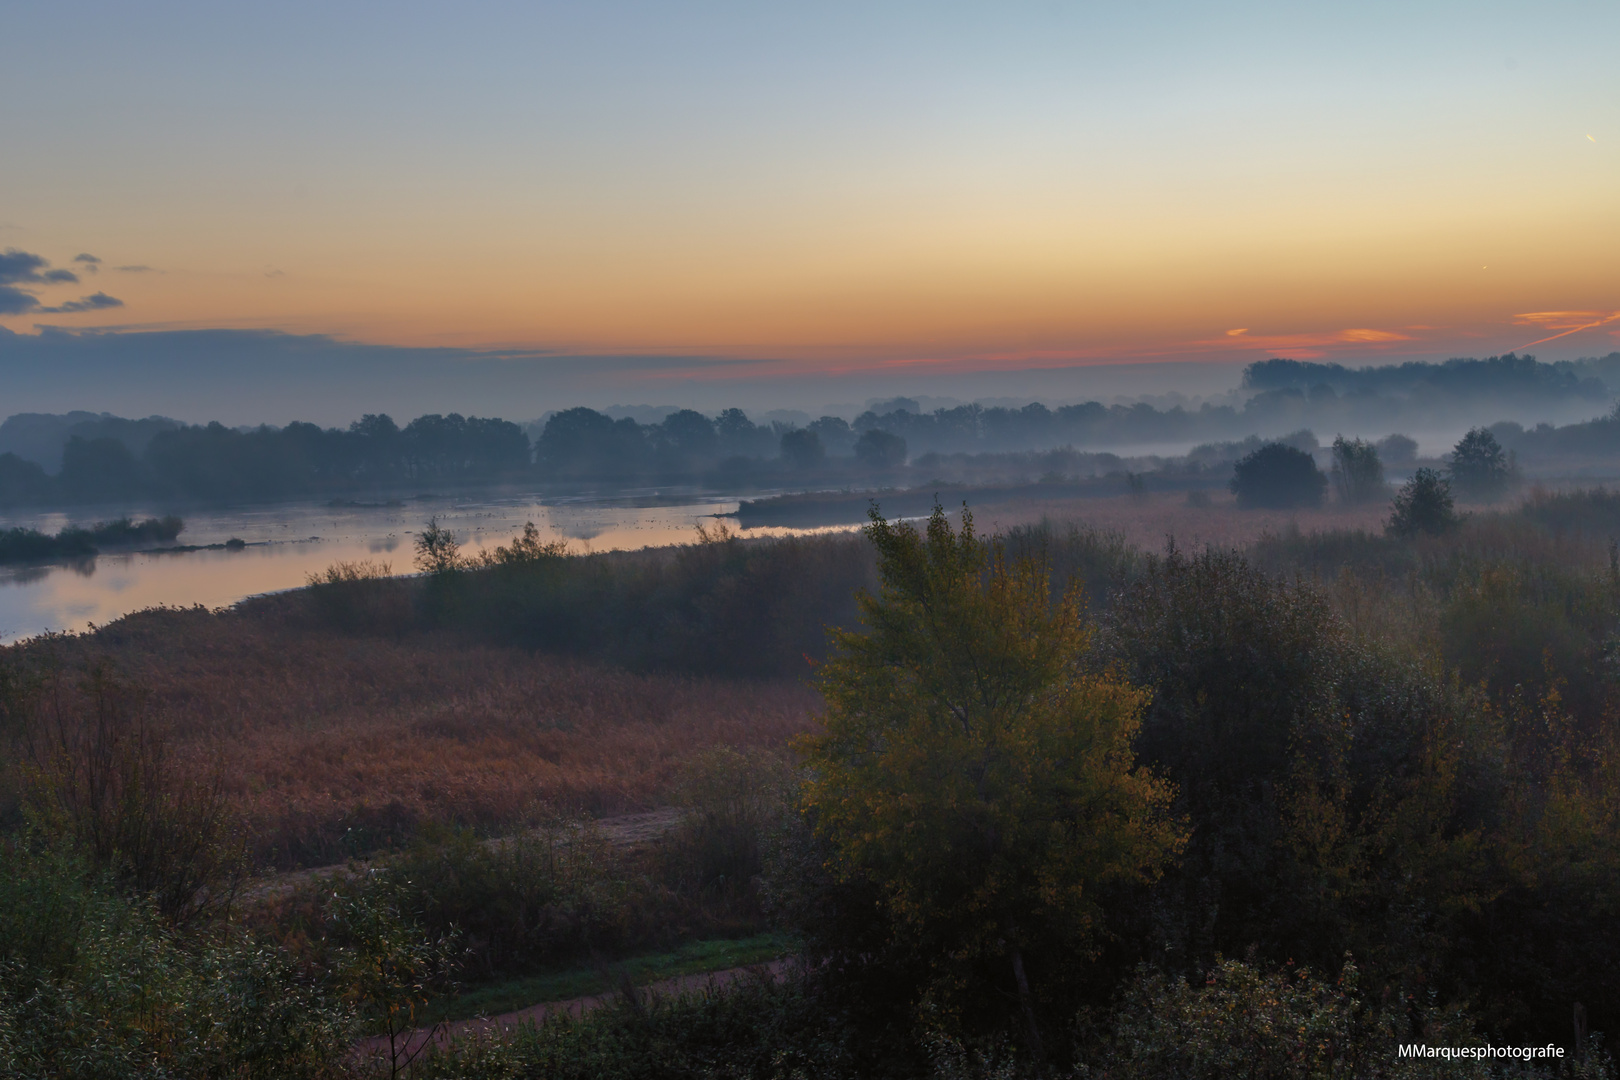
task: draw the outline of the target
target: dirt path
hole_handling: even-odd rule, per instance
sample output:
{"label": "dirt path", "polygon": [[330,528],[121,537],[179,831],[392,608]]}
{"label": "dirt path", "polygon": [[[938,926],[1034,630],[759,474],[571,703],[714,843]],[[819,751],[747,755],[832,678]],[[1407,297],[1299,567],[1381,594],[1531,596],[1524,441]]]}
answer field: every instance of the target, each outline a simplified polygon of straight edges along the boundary
{"label": "dirt path", "polygon": [[[609,991],[565,1000],[541,1003],[509,1013],[446,1023],[435,1028],[412,1030],[395,1041],[395,1059],[403,1063],[420,1055],[431,1041],[442,1047],[454,1040],[475,1037],[496,1037],[513,1033],[527,1026],[537,1026],[550,1017],[562,1014],[578,1017],[618,998],[620,992]],[[789,957],[767,963],[675,977],[635,988],[634,993],[643,1001],[708,991],[718,991],[746,977],[762,977],[774,981],[799,962],[797,958]],[[356,1053],[363,1058],[380,1058],[386,1063],[390,1053],[389,1040],[383,1036],[367,1038],[356,1046]]]}
{"label": "dirt path", "polygon": [[[591,823],[603,840],[615,847],[627,848],[649,843],[670,832],[681,821],[682,811],[677,808],[662,808],[657,810],[597,819]],[[362,873],[372,864],[357,860],[351,862],[282,873],[263,879],[244,891],[239,898],[243,902],[256,902],[280,897],[316,881]],[[509,838],[496,838],[484,842],[486,847],[497,848],[507,843]]]}

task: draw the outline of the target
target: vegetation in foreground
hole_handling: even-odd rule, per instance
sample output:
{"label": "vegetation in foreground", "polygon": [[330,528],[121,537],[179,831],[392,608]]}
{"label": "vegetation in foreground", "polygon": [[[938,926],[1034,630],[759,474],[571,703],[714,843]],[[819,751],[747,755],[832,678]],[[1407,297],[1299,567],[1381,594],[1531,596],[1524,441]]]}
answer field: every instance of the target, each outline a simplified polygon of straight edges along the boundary
{"label": "vegetation in foreground", "polygon": [[[538,550],[473,568],[447,545],[437,571],[413,582],[343,573],[302,594],[228,614],[162,613],[80,638],[7,650],[4,702],[14,745],[0,983],[0,1063],[19,1075],[323,1075],[370,1068],[346,1050],[361,1033],[401,1035],[451,992],[720,938],[787,931],[802,945],[803,973],[674,1002],[632,994],[593,1016],[413,1056],[415,1076],[1168,1076],[1490,1075],[1500,1064],[1399,1057],[1400,1044],[1562,1046],[1569,1056],[1516,1075],[1614,1075],[1598,1037],[1616,1025],[1620,855],[1613,646],[1620,628],[1620,562],[1612,547],[1620,497],[1594,492],[1539,498],[1513,512],[1476,516],[1434,533],[1278,534],[1247,550],[1148,555],[1083,530],[1025,529],[987,540],[937,514],[925,533],[875,520],[868,550],[852,539],[751,545],[721,536],[674,555],[593,562]],[[824,721],[789,754],[777,743],[741,751],[661,744],[676,763],[661,794],[687,808],[683,825],[664,842],[619,850],[556,818],[506,845],[420,820],[368,869],[331,886],[242,901],[244,838],[230,791],[175,743],[186,679],[253,646],[193,651],[158,690],[140,693],[87,659],[151,657],[207,629],[277,623],[356,656],[524,655],[499,637],[530,625],[513,593],[555,615],[577,602],[623,607],[576,615],[583,627],[648,622],[689,643],[729,616],[784,622],[772,648],[744,654],[768,674],[817,600],[812,585],[850,573],[864,549],[869,594],[816,666]],[[649,638],[613,660],[643,668],[648,692],[737,662]],[[769,587],[791,573],[810,579],[784,599]],[[581,691],[612,668],[579,666]],[[607,629],[574,648],[614,648]]]}

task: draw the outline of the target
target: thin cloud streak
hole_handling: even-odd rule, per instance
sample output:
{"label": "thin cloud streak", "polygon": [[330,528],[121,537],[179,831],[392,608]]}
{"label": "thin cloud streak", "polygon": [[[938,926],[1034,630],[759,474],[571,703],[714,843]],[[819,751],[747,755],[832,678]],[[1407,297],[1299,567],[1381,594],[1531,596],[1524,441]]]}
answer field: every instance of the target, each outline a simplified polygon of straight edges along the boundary
{"label": "thin cloud streak", "polygon": [[1585,318],[1590,320],[1563,330],[1558,333],[1532,341],[1517,348],[1521,350],[1569,336],[1583,331],[1597,328],[1620,320],[1620,310],[1606,315],[1594,312],[1546,312],[1522,314],[1515,317],[1523,322],[1542,325],[1547,328],[1555,328],[1563,320],[1571,318]]}

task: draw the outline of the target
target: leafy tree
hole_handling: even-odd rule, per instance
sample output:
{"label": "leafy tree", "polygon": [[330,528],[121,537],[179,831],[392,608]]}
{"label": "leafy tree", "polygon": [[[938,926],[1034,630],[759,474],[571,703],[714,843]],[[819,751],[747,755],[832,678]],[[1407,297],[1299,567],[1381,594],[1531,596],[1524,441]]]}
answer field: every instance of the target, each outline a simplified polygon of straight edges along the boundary
{"label": "leafy tree", "polygon": [[1240,506],[1251,508],[1289,508],[1320,505],[1328,482],[1309,453],[1281,443],[1270,443],[1250,453],[1235,463],[1233,480],[1229,484]]}
{"label": "leafy tree", "polygon": [[1341,502],[1354,504],[1380,500],[1386,493],[1383,468],[1377,448],[1372,444],[1360,439],[1348,440],[1339,435],[1332,445],[1332,483]]}
{"label": "leafy tree", "polygon": [[1118,599],[1108,621],[1107,654],[1133,682],[1153,689],[1137,747],[1143,759],[1177,785],[1175,807],[1195,828],[1181,864],[1163,883],[1160,902],[1171,925],[1155,934],[1176,944],[1175,958],[1190,964],[1301,934],[1295,922],[1302,909],[1282,886],[1292,873],[1284,789],[1295,774],[1316,772],[1308,759],[1324,736],[1331,741],[1342,729],[1334,692],[1345,643],[1324,598],[1309,588],[1273,580],[1234,553],[1209,551],[1190,557],[1175,552],[1155,562]]}
{"label": "leafy tree", "polygon": [[1448,469],[1452,489],[1463,498],[1483,502],[1495,501],[1505,493],[1511,478],[1512,467],[1506,453],[1494,435],[1486,428],[1475,428],[1466,433],[1456,445],[1449,460]]}
{"label": "leafy tree", "polygon": [[1386,530],[1394,536],[1409,537],[1420,534],[1439,535],[1455,527],[1460,521],[1454,509],[1454,502],[1448,480],[1434,469],[1420,468],[1395,496],[1392,505],[1392,515]]}
{"label": "leafy tree", "polygon": [[794,429],[783,434],[780,441],[781,457],[797,467],[808,468],[821,464],[825,458],[825,452],[818,433],[811,429]]}
{"label": "leafy tree", "polygon": [[864,432],[854,444],[854,455],[862,464],[875,469],[891,469],[904,464],[907,456],[907,445],[904,438],[878,428],[873,428]]}
{"label": "leafy tree", "polygon": [[1100,927],[1099,887],[1108,882],[1151,880],[1183,841],[1163,812],[1171,792],[1158,778],[1134,765],[1132,743],[1147,696],[1113,676],[1086,671],[1083,661],[1091,640],[1076,587],[1052,605],[1046,568],[1033,559],[1009,560],[1001,543],[979,539],[966,508],[957,533],[937,505],[923,537],[911,525],[891,525],[873,508],[867,534],[879,552],[881,590],[858,597],[866,631],[833,630],[836,655],[821,668],[818,683],[827,703],[822,731],[802,744],[810,773],[803,799],[841,879],[873,888],[901,951],[925,958],[932,972],[924,997],[946,1016],[968,996],[1017,1000],[1036,1056],[1041,1046],[1036,1014],[1039,977],[1090,951]]}

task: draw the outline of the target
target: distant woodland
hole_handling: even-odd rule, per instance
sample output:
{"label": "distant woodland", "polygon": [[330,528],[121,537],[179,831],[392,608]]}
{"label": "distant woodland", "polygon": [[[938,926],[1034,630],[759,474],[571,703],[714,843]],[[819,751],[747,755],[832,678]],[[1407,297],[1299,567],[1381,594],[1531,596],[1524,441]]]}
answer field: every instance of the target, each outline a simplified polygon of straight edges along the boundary
{"label": "distant woodland", "polygon": [[[1088,402],[1055,408],[966,405],[923,412],[914,400],[895,399],[850,419],[828,415],[801,425],[755,422],[740,408],[709,415],[682,408],[651,424],[575,406],[525,427],[505,419],[429,414],[401,425],[386,414],[368,414],[341,429],[305,423],[249,428],[186,424],[160,417],[133,420],[89,413],[14,415],[0,425],[0,506],[83,504],[137,498],[179,501],[226,501],[321,497],[501,484],[552,484],[601,489],[675,483],[709,483],[745,490],[754,487],[858,486],[878,482],[1101,476],[1166,466],[1222,473],[1265,435],[1316,453],[1322,448],[1310,429],[1351,434],[1407,422],[1414,430],[1454,421],[1474,425],[1538,403],[1557,415],[1590,416],[1607,411],[1620,377],[1620,352],[1598,361],[1546,363],[1518,355],[1366,369],[1279,359],[1252,364],[1245,372],[1242,405],[1204,405],[1196,409]],[[1620,450],[1620,426],[1613,413],[1563,426],[1498,421],[1490,430],[1519,463],[1581,471]],[[1156,456],[1128,462],[1117,453],[1176,444],[1199,444],[1172,463]]]}

